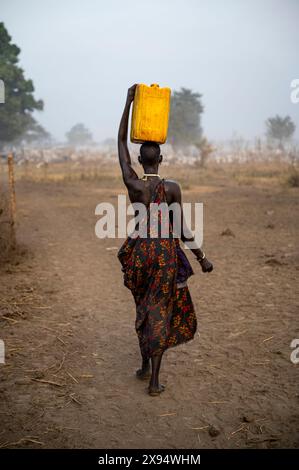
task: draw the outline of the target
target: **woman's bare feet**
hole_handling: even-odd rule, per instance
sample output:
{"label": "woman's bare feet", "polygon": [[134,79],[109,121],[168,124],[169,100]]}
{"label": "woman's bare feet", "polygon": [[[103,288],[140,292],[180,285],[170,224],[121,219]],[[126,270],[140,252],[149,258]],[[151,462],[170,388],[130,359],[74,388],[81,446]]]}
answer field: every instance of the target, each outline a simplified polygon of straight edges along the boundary
{"label": "woman's bare feet", "polygon": [[150,396],[158,396],[165,390],[165,386],[163,384],[159,384],[156,386],[150,385],[148,389],[148,392]]}
{"label": "woman's bare feet", "polygon": [[143,360],[142,363],[142,367],[136,371],[136,377],[141,380],[144,380],[150,378],[150,361],[148,360]]}
{"label": "woman's bare feet", "polygon": [[162,358],[163,352],[152,356],[151,355],[152,373],[148,389],[148,392],[150,396],[156,396],[160,395],[165,389],[165,386],[159,383],[159,372]]}

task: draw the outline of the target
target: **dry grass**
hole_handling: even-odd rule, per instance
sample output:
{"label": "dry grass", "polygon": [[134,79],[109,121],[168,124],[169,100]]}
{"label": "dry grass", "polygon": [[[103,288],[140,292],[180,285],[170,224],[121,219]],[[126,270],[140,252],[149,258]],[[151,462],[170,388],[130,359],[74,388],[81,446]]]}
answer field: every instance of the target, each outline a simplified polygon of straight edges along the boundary
{"label": "dry grass", "polygon": [[[287,180],[288,186],[294,187],[298,185],[298,172],[287,163],[281,162],[225,163],[218,163],[211,161],[207,168],[201,168],[197,166],[184,166],[168,163],[166,157],[165,164],[161,165],[160,173],[163,177],[177,179],[181,182],[182,188],[186,190],[190,189],[194,186],[203,185],[226,185],[227,181],[233,179],[239,185],[256,185],[260,186],[276,184],[285,184]],[[118,163],[96,162],[67,162],[65,163],[59,163],[43,164],[38,166],[32,163],[28,163],[25,165],[15,166],[15,172],[16,180],[22,179],[37,182],[59,182],[68,183],[81,182],[86,183],[91,182],[95,182],[99,183],[100,187],[119,187],[123,184]],[[137,173],[141,175],[142,171],[141,167],[135,162],[134,167]]]}
{"label": "dry grass", "polygon": [[[168,162],[166,157],[160,168],[160,173],[162,177],[178,180],[184,191],[200,190],[200,187],[214,189],[224,187],[234,183],[239,186],[271,187],[280,186],[295,188],[299,186],[299,173],[295,166],[281,161],[272,161],[244,163],[218,163],[212,160],[206,168],[201,168],[196,165],[184,166]],[[16,192],[19,180],[42,184],[46,183],[83,184],[96,183],[99,189],[114,188],[124,189],[120,169],[117,161],[112,163],[104,162],[78,162],[48,163],[38,165],[28,162],[22,165],[15,164]],[[0,196],[0,257],[7,256],[10,249],[10,228],[7,186],[7,166],[4,161],[0,166],[0,179],[1,183]],[[139,164],[134,160],[134,168],[141,177],[142,170]]]}
{"label": "dry grass", "polygon": [[293,170],[289,175],[287,178],[286,182],[289,187],[294,187],[298,188],[299,186],[299,172],[295,170]]}

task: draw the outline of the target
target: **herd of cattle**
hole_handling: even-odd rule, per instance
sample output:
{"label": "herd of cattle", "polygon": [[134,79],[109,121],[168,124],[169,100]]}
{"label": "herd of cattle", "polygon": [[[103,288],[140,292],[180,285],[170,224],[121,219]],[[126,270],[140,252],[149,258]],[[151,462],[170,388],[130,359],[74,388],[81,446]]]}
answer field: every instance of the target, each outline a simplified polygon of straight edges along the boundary
{"label": "herd of cattle", "polygon": [[[95,163],[100,161],[110,163],[117,162],[117,150],[116,146],[108,146],[110,147],[74,148],[67,147],[37,148],[20,148],[13,151],[15,164],[20,165],[25,165],[29,163],[37,167],[47,164],[72,162],[77,164],[91,162]],[[253,147],[233,148],[227,145],[218,145],[213,147],[213,151],[209,156],[209,160],[219,163],[235,162],[244,163],[255,161],[280,160],[291,161],[299,159],[299,153],[298,149],[278,150],[280,149],[259,148]],[[200,161],[200,152],[197,147],[192,146],[182,149],[174,150],[170,145],[166,144],[162,148],[163,158],[163,164],[166,165],[173,163],[185,165],[194,165]],[[135,145],[130,148],[133,160],[137,158],[139,148]],[[5,161],[7,158],[7,153],[0,154],[0,160]]]}

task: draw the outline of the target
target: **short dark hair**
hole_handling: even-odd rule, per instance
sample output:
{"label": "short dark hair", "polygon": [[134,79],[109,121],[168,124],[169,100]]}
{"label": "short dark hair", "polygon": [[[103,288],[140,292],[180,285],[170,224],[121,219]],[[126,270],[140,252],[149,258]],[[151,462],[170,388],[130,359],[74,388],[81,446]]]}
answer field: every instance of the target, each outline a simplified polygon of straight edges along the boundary
{"label": "short dark hair", "polygon": [[155,142],[146,142],[141,145],[140,150],[140,154],[142,163],[148,165],[152,165],[158,163],[158,162],[160,155],[160,145]]}

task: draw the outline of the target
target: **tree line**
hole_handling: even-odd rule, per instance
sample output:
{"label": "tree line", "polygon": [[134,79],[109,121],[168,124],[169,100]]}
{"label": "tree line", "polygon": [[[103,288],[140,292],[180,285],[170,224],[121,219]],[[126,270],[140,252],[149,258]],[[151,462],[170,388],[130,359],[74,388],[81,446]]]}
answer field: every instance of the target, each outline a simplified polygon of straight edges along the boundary
{"label": "tree line", "polygon": [[[19,56],[21,51],[19,47],[12,43],[12,39],[2,21],[0,25],[0,79],[5,86],[5,102],[0,104],[0,151],[10,144],[19,145],[34,144],[53,144],[53,139],[49,132],[42,127],[33,116],[33,111],[41,111],[45,108],[43,100],[35,98],[33,80],[25,78],[24,70],[19,66]],[[189,145],[195,145],[199,150],[203,158],[209,154],[212,148],[206,137],[204,137],[201,123],[204,110],[202,95],[187,88],[183,88],[172,93],[168,136],[168,142],[176,149],[183,148]],[[293,137],[296,127],[289,115],[284,117],[277,115],[266,120],[266,134],[268,139],[281,149]],[[83,123],[77,123],[66,134],[68,143],[75,146],[92,144],[93,140],[92,134]]]}

